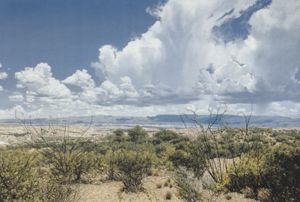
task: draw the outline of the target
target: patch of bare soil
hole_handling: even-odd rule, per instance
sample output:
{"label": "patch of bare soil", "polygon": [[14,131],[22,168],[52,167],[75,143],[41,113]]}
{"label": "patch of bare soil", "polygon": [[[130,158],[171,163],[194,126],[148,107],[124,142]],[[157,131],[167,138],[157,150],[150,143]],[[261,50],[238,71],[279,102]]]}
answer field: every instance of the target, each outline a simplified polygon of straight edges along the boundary
{"label": "patch of bare soil", "polygon": [[170,201],[180,201],[176,195],[176,189],[172,183],[165,184],[169,178],[165,177],[152,176],[144,179],[144,191],[139,193],[126,193],[121,190],[123,186],[121,182],[106,182],[99,185],[80,185],[80,189],[79,194],[80,198],[79,202],[100,202],[98,201],[113,202],[119,201],[126,202],[135,202],[144,201],[142,202],[151,201],[166,201],[165,197],[168,191],[172,193],[172,197]]}
{"label": "patch of bare soil", "polygon": [[[81,184],[79,190],[79,202],[165,202],[169,201],[176,202],[182,202],[183,200],[179,199],[178,196],[176,187],[173,182],[169,183],[167,187],[165,183],[167,182],[168,178],[167,176],[151,176],[144,179],[144,185],[145,191],[138,193],[126,193],[121,191],[123,186],[121,182],[107,182],[100,184],[96,185],[86,184]],[[255,200],[250,199],[246,199],[242,194],[236,193],[230,193],[225,195],[221,195],[217,196],[208,191],[204,191],[203,196],[208,199],[204,201],[219,202],[255,202]],[[170,200],[166,200],[166,195],[168,191],[172,194],[172,198]]]}

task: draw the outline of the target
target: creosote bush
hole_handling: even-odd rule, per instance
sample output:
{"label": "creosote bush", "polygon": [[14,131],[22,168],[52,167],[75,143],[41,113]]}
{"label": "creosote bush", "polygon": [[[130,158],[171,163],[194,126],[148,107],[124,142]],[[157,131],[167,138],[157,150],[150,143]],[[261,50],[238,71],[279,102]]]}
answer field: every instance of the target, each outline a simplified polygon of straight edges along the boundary
{"label": "creosote bush", "polygon": [[39,188],[38,174],[35,166],[34,155],[31,155],[27,152],[20,150],[1,150],[0,157],[0,201],[15,201],[19,200],[28,201],[36,199],[36,194],[40,191]]}
{"label": "creosote bush", "polygon": [[113,132],[114,134],[114,141],[119,142],[121,142],[125,140],[125,134],[123,130],[121,129],[117,129]]}
{"label": "creosote bush", "polygon": [[187,152],[183,150],[176,150],[169,158],[171,162],[172,162],[175,167],[183,166],[186,167],[189,165],[190,161],[190,154]]}
{"label": "creosote bush", "polygon": [[[53,179],[58,183],[64,185],[70,184],[77,183],[81,181],[83,175],[89,172],[94,169],[98,169],[100,162],[100,158],[94,153],[96,152],[90,150],[90,148],[86,148],[86,145],[90,144],[87,140],[85,145],[82,138],[89,128],[85,129],[81,131],[71,131],[68,125],[62,125],[54,126],[50,124],[48,127],[39,127],[24,123],[24,129],[31,135],[32,141],[32,147],[36,149],[41,157],[41,162],[43,162],[45,167],[50,171],[51,177]],[[74,137],[74,133],[78,136]]]}
{"label": "creosote bush", "polygon": [[1,150],[0,157],[0,202],[25,201],[58,202],[73,202],[77,200],[77,191],[75,186],[64,185],[60,184],[55,180],[53,180],[53,176],[47,172],[47,169],[43,167],[39,164],[40,159],[36,151],[20,150],[22,149],[13,148],[11,149],[5,149]]}
{"label": "creosote bush", "polygon": [[190,176],[189,176],[187,171],[183,168],[182,167],[177,170],[176,169],[175,178],[175,183],[177,184],[178,192],[179,197],[185,201],[190,202],[196,202],[201,201],[201,198],[200,191],[195,185],[192,181]]}
{"label": "creosote bush", "polygon": [[236,191],[238,192],[244,189],[244,190],[250,190],[250,189],[256,193],[257,189],[261,186],[261,171],[262,167],[261,162],[257,162],[256,158],[252,157],[253,156],[245,155],[247,156],[242,156],[240,160],[230,167],[228,173],[228,179],[225,180],[226,188],[227,188],[231,191]]}
{"label": "creosote bush", "polygon": [[140,126],[135,126],[135,127],[129,130],[128,132],[129,140],[136,143],[139,142],[140,142],[146,139],[148,135],[146,130],[145,130]]}
{"label": "creosote bush", "polygon": [[118,168],[117,165],[119,152],[111,150],[108,150],[106,154],[104,156],[104,162],[105,166],[104,171],[105,169],[108,179],[109,180],[118,180],[119,178]]}
{"label": "creosote bush", "polygon": [[300,199],[300,148],[292,146],[285,145],[281,145],[273,148],[270,152],[266,153],[263,166],[264,169],[262,174],[263,184],[263,188],[267,188],[270,192],[270,196],[273,201],[296,201]]}
{"label": "creosote bush", "polygon": [[263,152],[263,156],[260,158],[248,156],[243,157],[234,165],[232,165],[227,174],[228,176],[224,183],[225,187],[230,191],[234,191],[243,192],[248,197],[253,198],[257,198],[263,201],[297,201],[300,197],[300,151],[299,147],[294,147],[286,145],[280,145]]}
{"label": "creosote bush", "polygon": [[154,136],[153,143],[155,144],[159,144],[163,142],[168,142],[173,143],[171,142],[175,141],[181,137],[175,132],[170,130],[163,129],[154,134]]}
{"label": "creosote bush", "polygon": [[91,170],[95,168],[99,160],[92,152],[83,152],[78,148],[71,144],[66,144],[54,146],[49,148],[41,149],[41,153],[45,162],[50,167],[51,173],[56,180],[63,184],[69,184],[75,182],[79,182],[83,174],[87,173]]}
{"label": "creosote bush", "polygon": [[143,178],[147,176],[147,174],[151,168],[152,164],[152,158],[150,154],[149,153],[133,151],[122,151],[122,150],[118,152],[116,164],[120,175],[120,180],[123,182],[124,186],[124,191],[127,192],[136,192],[141,191],[143,190],[142,183]]}

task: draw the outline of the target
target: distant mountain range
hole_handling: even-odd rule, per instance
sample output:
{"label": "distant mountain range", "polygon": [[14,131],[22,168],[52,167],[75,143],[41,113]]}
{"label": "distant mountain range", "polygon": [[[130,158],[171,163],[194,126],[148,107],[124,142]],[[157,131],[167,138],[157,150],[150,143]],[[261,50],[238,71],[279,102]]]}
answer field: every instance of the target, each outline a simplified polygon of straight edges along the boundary
{"label": "distant mountain range", "polygon": [[[214,122],[216,126],[221,125],[225,125],[231,127],[245,127],[245,120],[243,116],[233,115],[224,115],[221,119],[220,117],[216,119],[216,116],[212,116],[206,115],[195,116],[190,114],[186,115],[173,115],[163,114],[159,115],[150,117],[138,117],[100,116],[88,117],[84,116],[80,117],[73,117],[53,119],[34,119],[30,120],[31,124],[50,124],[48,123],[57,124],[72,124],[89,125],[90,123],[94,126],[99,127],[130,127],[134,125],[141,125],[149,127],[177,127],[179,128],[184,127],[187,125],[191,126],[194,122],[201,123],[205,125]],[[277,128],[300,127],[300,118],[294,118],[275,116],[252,116],[250,122],[250,126],[255,127],[268,127]],[[0,123],[12,124],[16,124],[21,122],[19,120],[11,119],[2,119]],[[26,119],[27,124],[29,120]]]}

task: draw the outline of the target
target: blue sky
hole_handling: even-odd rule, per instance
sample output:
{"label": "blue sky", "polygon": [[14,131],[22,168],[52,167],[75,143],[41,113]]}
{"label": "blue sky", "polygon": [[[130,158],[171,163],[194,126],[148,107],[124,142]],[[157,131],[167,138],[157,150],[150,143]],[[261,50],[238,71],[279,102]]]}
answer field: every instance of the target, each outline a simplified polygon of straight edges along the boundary
{"label": "blue sky", "polygon": [[[97,60],[99,47],[108,43],[118,47],[123,47],[132,38],[137,36],[146,31],[151,24],[156,20],[146,12],[146,8],[157,5],[161,0],[72,0],[26,0],[22,1],[16,0],[2,0],[0,3],[0,48],[1,62],[4,68],[10,68],[12,72],[18,71],[27,66],[34,66],[38,63],[43,62],[47,62],[53,66],[53,73],[58,79],[62,79],[80,67],[90,68],[91,61]],[[11,77],[9,81],[5,83],[7,87],[13,88],[15,84]]]}
{"label": "blue sky", "polygon": [[256,115],[273,115],[300,116],[300,39],[299,35],[300,29],[300,1],[292,0],[286,3],[280,0],[222,1],[191,0],[187,1],[177,0],[46,0],[1,0],[0,7],[0,118],[12,117],[16,111],[34,117],[90,115],[97,114],[146,116],[164,113],[178,114],[187,112],[192,109],[205,114],[208,108],[227,105],[230,113],[249,113],[252,105]]}

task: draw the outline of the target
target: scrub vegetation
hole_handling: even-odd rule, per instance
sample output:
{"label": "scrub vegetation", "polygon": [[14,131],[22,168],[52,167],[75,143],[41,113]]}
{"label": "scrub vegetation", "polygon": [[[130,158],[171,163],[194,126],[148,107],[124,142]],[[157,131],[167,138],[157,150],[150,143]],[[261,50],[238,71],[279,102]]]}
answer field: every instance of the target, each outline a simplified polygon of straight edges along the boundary
{"label": "scrub vegetation", "polygon": [[[123,186],[120,192],[127,193],[134,193],[145,192],[144,183],[145,178],[167,172],[170,178],[161,183],[156,183],[156,190],[165,190],[162,200],[172,200],[177,197],[184,201],[217,201],[219,195],[226,196],[227,200],[231,199],[230,192],[242,193],[246,197],[265,202],[270,201],[297,201],[300,197],[300,132],[296,130],[275,130],[267,128],[253,128],[249,127],[250,119],[246,119],[245,128],[215,127],[213,118],[210,124],[204,126],[198,122],[194,135],[180,134],[173,130],[162,129],[150,134],[142,126],[137,126],[130,129],[117,129],[110,135],[94,141],[84,138],[85,131],[80,131],[80,137],[73,137],[68,134],[68,127],[47,127],[39,128],[35,126],[25,125],[24,130],[32,135],[32,141],[26,144],[2,147],[0,155],[0,201],[74,201],[79,200],[78,189],[79,184],[107,183],[116,181],[121,182]],[[177,193],[169,191],[175,188]],[[216,118],[220,118],[217,114]]]}

